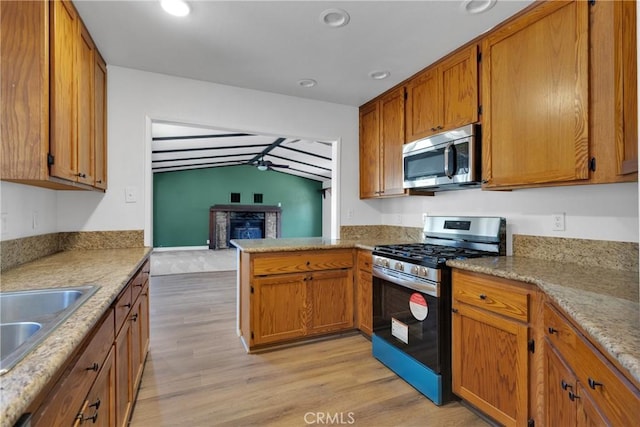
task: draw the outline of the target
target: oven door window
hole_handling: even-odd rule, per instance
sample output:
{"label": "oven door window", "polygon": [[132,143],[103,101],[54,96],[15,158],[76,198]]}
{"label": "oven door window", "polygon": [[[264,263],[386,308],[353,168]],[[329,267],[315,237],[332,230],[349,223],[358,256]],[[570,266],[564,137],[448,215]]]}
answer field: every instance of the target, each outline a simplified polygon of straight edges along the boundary
{"label": "oven door window", "polygon": [[373,328],[376,335],[393,345],[431,369],[436,373],[440,373],[441,367],[440,353],[439,349],[440,341],[439,299],[389,282],[374,276],[373,281]]}

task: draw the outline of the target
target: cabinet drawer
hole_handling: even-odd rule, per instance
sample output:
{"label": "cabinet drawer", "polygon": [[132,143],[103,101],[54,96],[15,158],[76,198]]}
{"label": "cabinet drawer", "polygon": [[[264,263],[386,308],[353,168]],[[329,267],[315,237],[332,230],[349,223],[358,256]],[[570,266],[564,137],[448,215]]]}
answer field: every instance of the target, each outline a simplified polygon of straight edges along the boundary
{"label": "cabinet drawer", "polygon": [[357,250],[357,269],[362,270],[369,272],[373,271],[372,270],[372,252],[364,250]]}
{"label": "cabinet drawer", "polygon": [[476,274],[454,270],[453,277],[453,300],[472,305],[476,307],[509,317],[516,320],[527,322],[528,320],[529,297],[531,292],[516,284],[504,279],[482,276]]}
{"label": "cabinet drawer", "polygon": [[37,426],[64,425],[72,425],[75,418],[83,403],[88,392],[95,381],[113,343],[114,337],[114,315],[113,310],[109,310],[108,314],[100,325],[95,333],[61,382],[56,385],[49,401],[42,406],[43,410],[35,412],[33,425]]}
{"label": "cabinet drawer", "polygon": [[115,331],[117,335],[119,331],[127,318],[132,306],[133,301],[132,298],[132,282],[130,282],[121,293],[117,299],[115,305]]}
{"label": "cabinet drawer", "polygon": [[544,331],[546,336],[553,345],[562,355],[574,371],[578,379],[583,385],[583,389],[601,409],[603,414],[615,425],[636,425],[640,417],[640,391],[620,374],[614,366],[571,325],[565,317],[547,303],[544,309]]}
{"label": "cabinet drawer", "polygon": [[325,250],[270,254],[266,254],[258,256],[253,259],[253,275],[256,276],[298,272],[306,272],[310,271],[349,268],[353,266],[353,251],[350,249],[346,250]]}

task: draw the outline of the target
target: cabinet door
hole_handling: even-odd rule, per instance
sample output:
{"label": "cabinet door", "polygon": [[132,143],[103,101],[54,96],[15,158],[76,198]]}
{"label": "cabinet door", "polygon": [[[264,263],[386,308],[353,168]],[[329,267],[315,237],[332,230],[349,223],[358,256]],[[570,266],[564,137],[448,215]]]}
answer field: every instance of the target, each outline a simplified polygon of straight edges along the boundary
{"label": "cabinet door", "polygon": [[576,410],[575,406],[569,397],[569,392],[576,393],[576,389],[577,381],[573,373],[564,362],[549,343],[545,341],[544,369],[545,385],[544,408],[546,419],[546,425],[551,426],[572,426],[576,425]]}
{"label": "cabinet door", "polygon": [[143,328],[143,324],[140,313],[141,311],[142,298],[138,298],[135,303],[130,313],[131,333],[131,378],[130,391],[132,396],[134,396],[142,374],[142,348],[143,344],[142,340]]}
{"label": "cabinet door", "polygon": [[107,105],[107,73],[106,64],[100,55],[96,52],[95,56],[94,73],[95,80],[94,83],[94,120],[95,172],[95,187],[105,190],[107,187]]}
{"label": "cabinet door", "polygon": [[50,175],[73,181],[77,181],[77,143],[76,130],[77,116],[76,51],[77,47],[76,38],[79,19],[71,2],[64,0],[52,2],[51,49],[51,85],[50,89],[51,103],[50,118],[51,122],[50,131],[50,147],[51,153],[54,157],[54,162],[50,169]]}
{"label": "cabinet door", "polygon": [[526,425],[528,417],[528,355],[527,344],[528,328],[526,324],[506,319],[458,302],[454,301],[452,355],[452,367],[453,391],[479,409],[506,426]]}
{"label": "cabinet door", "polygon": [[593,427],[608,426],[615,425],[604,417],[597,406],[586,391],[582,383],[578,382],[577,387],[577,395],[574,399],[576,406],[576,425],[579,427]]}
{"label": "cabinet door", "polygon": [[253,291],[251,295],[252,319],[252,326],[253,344],[257,345],[300,337],[306,335],[306,312],[307,308],[306,297],[306,274],[286,274],[253,279],[252,285]]}
{"label": "cabinet door", "polygon": [[77,112],[77,181],[85,184],[94,185],[95,178],[94,169],[95,150],[94,143],[94,60],[95,48],[88,32],[82,23],[78,23],[77,50]]}
{"label": "cabinet door", "polygon": [[116,425],[119,427],[126,427],[127,425],[133,399],[131,389],[132,377],[131,379],[132,365],[132,330],[130,321],[125,320],[121,330],[118,334],[116,341],[115,351],[116,391]]}
{"label": "cabinet door", "polygon": [[372,336],[372,272],[360,269],[358,270],[356,294],[356,306],[358,323],[357,328],[368,336]]}
{"label": "cabinet door", "polygon": [[307,287],[308,303],[311,313],[308,329],[309,334],[323,333],[353,328],[353,283],[351,269],[320,272],[315,272],[307,277]]}
{"label": "cabinet door", "polygon": [[380,136],[379,129],[380,117],[379,104],[375,102],[364,107],[360,110],[359,125],[360,133],[359,150],[360,182],[360,199],[378,197],[380,189],[380,165],[379,161],[380,153]]}
{"label": "cabinet door", "polygon": [[638,132],[637,77],[637,37],[636,2],[614,2],[618,18],[615,36],[617,40],[616,50],[620,57],[616,58],[616,65],[621,68],[617,75],[622,75],[622,79],[616,79],[622,87],[623,129],[624,134],[622,138],[618,137],[617,151],[619,162],[619,174],[625,174],[638,173]]}
{"label": "cabinet door", "polygon": [[401,195],[404,194],[403,183],[403,168],[402,149],[405,139],[405,93],[404,88],[400,88],[381,98],[380,114],[381,116],[380,125],[381,145],[382,183],[381,194],[385,196]]}
{"label": "cabinet door", "polygon": [[442,85],[442,100],[443,104],[442,125],[445,129],[452,129],[478,121],[478,49],[476,44],[448,58],[438,67]]}
{"label": "cabinet door", "polygon": [[440,80],[440,76],[436,67],[431,67],[423,72],[417,77],[408,83],[406,87],[407,96],[406,105],[406,142],[411,142],[438,132],[442,129],[442,118],[442,97]]}
{"label": "cabinet door", "polygon": [[116,425],[115,412],[115,374],[114,353],[113,348],[104,363],[96,381],[92,387],[87,397],[88,401],[88,405],[81,415],[83,420],[80,424],[86,423],[91,420],[92,426],[99,427],[112,427]]}
{"label": "cabinet door", "polygon": [[483,173],[488,187],[529,185],[589,179],[588,104],[589,87],[588,72],[588,38],[589,6],[587,1],[545,3],[513,23],[494,32],[485,39],[483,45]]}

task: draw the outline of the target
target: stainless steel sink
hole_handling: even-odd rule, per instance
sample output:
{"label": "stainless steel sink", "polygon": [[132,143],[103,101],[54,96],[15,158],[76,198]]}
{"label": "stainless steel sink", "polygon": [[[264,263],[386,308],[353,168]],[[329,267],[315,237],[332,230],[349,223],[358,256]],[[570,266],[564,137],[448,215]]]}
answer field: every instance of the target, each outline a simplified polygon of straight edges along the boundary
{"label": "stainless steel sink", "polygon": [[1,340],[0,353],[0,375],[4,374],[32,350],[65,320],[92,295],[97,291],[98,286],[88,285],[78,287],[9,292],[0,292],[0,336]]}

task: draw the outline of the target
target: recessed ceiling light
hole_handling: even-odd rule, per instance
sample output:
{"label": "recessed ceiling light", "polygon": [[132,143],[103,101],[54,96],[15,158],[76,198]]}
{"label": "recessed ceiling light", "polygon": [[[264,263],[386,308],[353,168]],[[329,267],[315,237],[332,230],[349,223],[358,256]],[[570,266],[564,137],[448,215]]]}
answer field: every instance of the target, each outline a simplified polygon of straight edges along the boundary
{"label": "recessed ceiling light", "polygon": [[390,76],[390,72],[388,71],[373,71],[369,73],[369,75],[370,77],[375,80],[380,80],[385,79]]}
{"label": "recessed ceiling light", "polygon": [[172,15],[182,17],[188,15],[190,11],[189,5],[183,0],[161,0],[160,2],[163,9],[168,13]]}
{"label": "recessed ceiling light", "polygon": [[495,5],[497,0],[464,0],[461,4],[460,8],[464,12],[471,14],[479,14],[487,11]]}
{"label": "recessed ceiling light", "polygon": [[298,81],[298,85],[305,88],[309,88],[314,87],[317,83],[315,80],[311,79],[302,79]]}
{"label": "recessed ceiling light", "polygon": [[326,10],[321,13],[319,18],[320,22],[328,26],[333,28],[337,28],[345,26],[349,23],[350,17],[348,13],[344,10],[335,8],[331,8]]}

